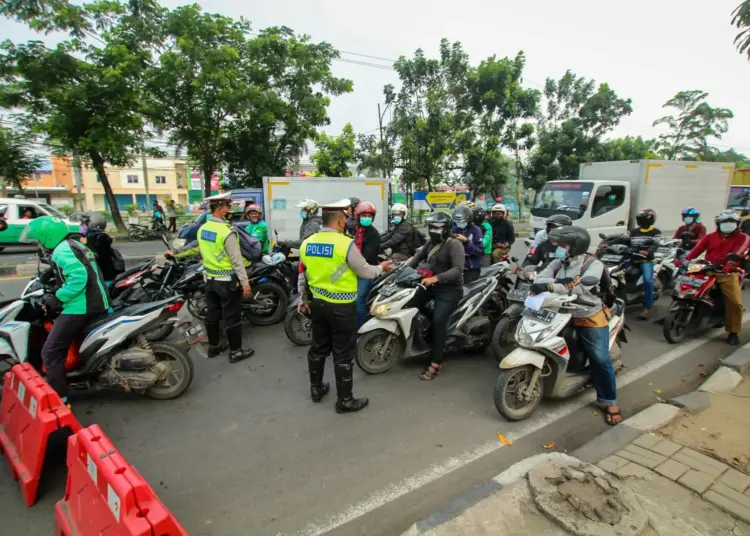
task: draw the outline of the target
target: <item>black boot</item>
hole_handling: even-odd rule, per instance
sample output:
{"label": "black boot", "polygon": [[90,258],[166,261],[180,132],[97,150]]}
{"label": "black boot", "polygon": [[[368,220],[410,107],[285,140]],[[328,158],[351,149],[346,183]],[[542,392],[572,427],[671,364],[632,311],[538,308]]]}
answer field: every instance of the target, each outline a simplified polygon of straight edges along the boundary
{"label": "black boot", "polygon": [[738,333],[730,333],[727,338],[726,341],[728,345],[735,346],[735,347],[740,345],[740,340],[737,334]]}
{"label": "black boot", "polygon": [[317,356],[308,351],[308,365],[310,381],[310,391],[313,402],[319,403],[322,399],[330,390],[330,385],[327,383],[323,383],[325,362],[326,356]]}
{"label": "black boot", "polygon": [[209,344],[207,355],[208,358],[212,358],[222,354],[226,351],[228,347],[227,343],[222,341],[222,342],[215,346]]}
{"label": "black boot", "polygon": [[311,385],[310,389],[312,401],[316,403],[320,403],[325,395],[329,393],[330,389],[330,383],[323,383],[318,386]]}
{"label": "black boot", "polygon": [[365,408],[369,403],[369,398],[357,398],[351,397],[348,399],[339,399],[336,403],[335,410],[336,408],[336,413],[342,414],[345,413],[356,412],[361,410]]}
{"label": "black boot", "polygon": [[352,361],[349,360],[337,362],[334,367],[336,379],[337,394],[336,413],[342,413],[357,412],[367,406],[370,401],[366,398],[357,399],[352,396],[353,386]]}
{"label": "black boot", "polygon": [[229,343],[230,351],[229,362],[234,363],[250,357],[254,354],[254,349],[250,348],[246,349],[242,348],[242,324],[236,324],[226,328],[227,336]]}

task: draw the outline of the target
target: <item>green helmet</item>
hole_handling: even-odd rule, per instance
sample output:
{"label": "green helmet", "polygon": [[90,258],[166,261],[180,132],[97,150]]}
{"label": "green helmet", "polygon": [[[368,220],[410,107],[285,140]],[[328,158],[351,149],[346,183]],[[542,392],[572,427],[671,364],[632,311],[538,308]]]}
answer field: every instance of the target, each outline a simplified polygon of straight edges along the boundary
{"label": "green helmet", "polygon": [[30,221],[19,238],[19,242],[37,242],[45,249],[51,250],[61,243],[70,232],[69,228],[61,219],[50,216],[43,216]]}

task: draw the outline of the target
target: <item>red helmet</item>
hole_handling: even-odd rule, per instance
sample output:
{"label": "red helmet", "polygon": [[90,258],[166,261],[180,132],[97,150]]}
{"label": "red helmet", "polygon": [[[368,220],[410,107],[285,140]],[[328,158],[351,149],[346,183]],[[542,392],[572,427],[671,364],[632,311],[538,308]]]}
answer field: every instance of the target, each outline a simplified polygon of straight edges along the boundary
{"label": "red helmet", "polygon": [[652,226],[655,222],[657,217],[656,213],[653,209],[645,208],[640,211],[636,217],[636,221],[639,226],[644,227]]}
{"label": "red helmet", "polygon": [[376,210],[375,206],[371,203],[366,201],[360,201],[356,207],[355,214],[358,221],[361,214],[366,213],[372,214],[373,216],[376,214]]}
{"label": "red helmet", "polygon": [[262,214],[262,210],[260,206],[254,203],[252,203],[245,208],[245,212],[256,212],[260,214]]}

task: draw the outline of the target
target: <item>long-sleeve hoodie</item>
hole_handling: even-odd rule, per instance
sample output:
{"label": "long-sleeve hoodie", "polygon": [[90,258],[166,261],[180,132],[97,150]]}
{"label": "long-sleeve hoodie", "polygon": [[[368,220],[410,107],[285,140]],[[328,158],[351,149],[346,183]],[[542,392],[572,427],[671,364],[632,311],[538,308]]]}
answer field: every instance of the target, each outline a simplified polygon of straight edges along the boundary
{"label": "long-sleeve hoodie", "polygon": [[460,235],[466,237],[466,241],[462,243],[465,255],[464,270],[475,270],[481,268],[481,260],[484,254],[483,247],[483,238],[481,229],[475,225],[471,224],[464,229],[454,226],[452,232],[455,235]]}
{"label": "long-sleeve hoodie", "polygon": [[[603,273],[603,265],[599,260],[594,260],[585,272],[581,274],[586,256],[580,255],[572,258],[566,263],[556,259],[536,276],[534,283],[554,283],[554,293],[566,295],[570,292],[565,286],[555,282],[566,278],[587,277],[596,277],[599,282]],[[591,305],[576,304],[582,308],[571,312],[574,318],[589,318],[600,312],[603,307],[601,299],[590,291],[595,287],[579,285],[573,286],[572,293],[578,295]]]}

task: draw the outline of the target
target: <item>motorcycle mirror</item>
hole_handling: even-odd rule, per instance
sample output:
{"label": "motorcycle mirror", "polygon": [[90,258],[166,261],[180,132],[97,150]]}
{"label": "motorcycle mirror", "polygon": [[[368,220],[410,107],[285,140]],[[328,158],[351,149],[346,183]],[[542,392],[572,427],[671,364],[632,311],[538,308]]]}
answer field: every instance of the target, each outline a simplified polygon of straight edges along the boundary
{"label": "motorcycle mirror", "polygon": [[584,286],[593,286],[598,284],[600,279],[594,276],[587,276],[580,279],[580,284]]}
{"label": "motorcycle mirror", "polygon": [[599,233],[599,235],[598,235],[600,239],[605,240],[606,240],[607,237],[606,236],[604,233]]}

